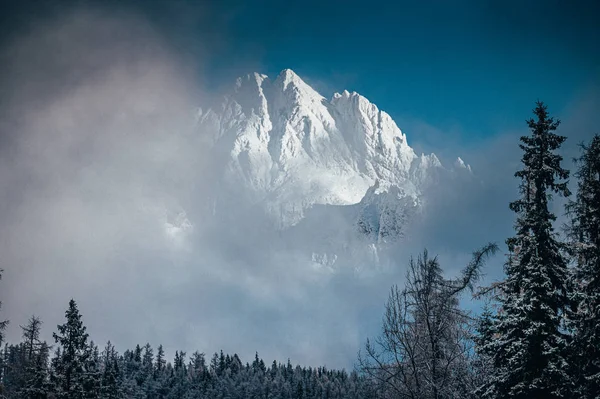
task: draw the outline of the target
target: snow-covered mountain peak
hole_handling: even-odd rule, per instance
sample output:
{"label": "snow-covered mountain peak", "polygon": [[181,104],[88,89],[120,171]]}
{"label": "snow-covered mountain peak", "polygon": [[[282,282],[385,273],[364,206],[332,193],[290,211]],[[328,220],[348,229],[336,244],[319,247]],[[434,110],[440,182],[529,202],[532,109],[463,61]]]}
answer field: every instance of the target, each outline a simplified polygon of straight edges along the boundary
{"label": "snow-covered mountain peak", "polygon": [[232,191],[247,190],[254,204],[264,207],[282,227],[293,225],[303,218],[305,211],[316,204],[331,205],[349,205],[361,202],[370,186],[377,184],[373,194],[391,193],[385,198],[410,197],[412,203],[422,195],[422,187],[444,167],[434,154],[417,156],[408,143],[407,138],[389,115],[359,93],[346,91],[336,94],[328,101],[290,69],[284,69],[273,82],[265,75],[254,73],[238,79],[233,91],[225,97],[223,103],[199,115],[199,129],[214,138],[214,153],[223,164],[225,179]]}
{"label": "snow-covered mountain peak", "polygon": [[[273,91],[274,96],[282,103],[291,108],[312,108],[311,111],[317,115],[327,113],[324,104],[327,100],[315,90],[290,69],[284,69],[272,83]],[[314,108],[322,108],[317,110]]]}
{"label": "snow-covered mountain peak", "polygon": [[[280,84],[283,88],[285,90],[290,86],[303,90],[311,91],[316,93],[313,89],[300,78],[295,72],[290,69],[283,69],[280,73],[275,80],[275,85]],[[320,95],[317,92],[318,97]]]}

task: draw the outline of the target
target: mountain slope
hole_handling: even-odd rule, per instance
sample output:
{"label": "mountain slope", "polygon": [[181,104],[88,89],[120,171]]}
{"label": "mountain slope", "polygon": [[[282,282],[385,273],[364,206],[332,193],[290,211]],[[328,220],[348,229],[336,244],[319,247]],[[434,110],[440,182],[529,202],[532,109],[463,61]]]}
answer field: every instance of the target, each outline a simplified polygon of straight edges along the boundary
{"label": "mountain slope", "polygon": [[[279,228],[285,229],[297,224],[305,217],[308,210],[317,205],[346,206],[368,201],[373,202],[351,223],[364,229],[365,234],[381,239],[402,228],[374,218],[402,221],[406,216],[389,216],[402,213],[391,204],[389,198],[399,201],[400,207],[417,207],[421,204],[426,187],[449,173],[434,154],[418,156],[408,144],[406,137],[389,115],[357,93],[335,93],[330,101],[320,95],[291,70],[286,69],[273,81],[266,76],[254,73],[238,79],[234,88],[224,98],[221,104],[199,112],[198,129],[209,138],[209,143],[216,160],[216,169],[223,171],[223,190],[217,202],[222,203],[245,192],[249,207],[262,209]],[[388,192],[387,201],[376,201],[372,199]],[[459,158],[460,168],[468,170]],[[383,202],[387,210],[381,208]]]}

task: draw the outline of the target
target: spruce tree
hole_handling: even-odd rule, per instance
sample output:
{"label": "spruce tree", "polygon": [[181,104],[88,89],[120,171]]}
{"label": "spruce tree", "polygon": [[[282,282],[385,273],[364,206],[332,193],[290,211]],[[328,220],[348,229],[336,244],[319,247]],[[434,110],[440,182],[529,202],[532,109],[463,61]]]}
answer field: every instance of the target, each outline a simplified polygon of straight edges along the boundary
{"label": "spruce tree", "polygon": [[85,396],[86,399],[95,399],[101,397],[101,385],[102,375],[100,367],[100,357],[98,348],[92,340],[87,349],[87,353],[85,365],[85,373],[83,379],[83,384]]}
{"label": "spruce tree", "polygon": [[[0,395],[3,395],[5,390],[4,383],[4,374],[5,366],[4,357],[0,355]],[[4,342],[4,332],[9,322],[6,320],[0,322],[0,348]],[[0,279],[1,279],[3,271],[3,269],[0,269]],[[1,310],[2,303],[0,300],[0,308]]]}
{"label": "spruce tree", "polygon": [[168,375],[168,363],[166,362],[164,350],[162,345],[159,345],[157,349],[157,354],[155,363],[154,374],[154,387],[157,397],[165,397],[167,379]]}
{"label": "spruce tree", "polygon": [[149,398],[153,398],[155,383],[153,378],[154,370],[154,359],[153,350],[150,344],[148,342],[143,349],[142,364],[140,372],[140,379],[144,395]]}
{"label": "spruce tree", "polygon": [[26,361],[25,350],[23,344],[19,344],[17,345],[9,345],[5,348],[3,380],[4,388],[4,394],[8,397],[16,397],[18,391],[24,387],[26,383],[25,369]]}
{"label": "spruce tree", "polygon": [[190,390],[198,395],[201,391],[203,387],[203,381],[206,377],[207,371],[207,367],[204,352],[203,354],[197,351],[192,354],[188,367],[189,373],[190,386]]}
{"label": "spruce tree", "polygon": [[566,372],[568,365],[565,359],[565,349],[567,337],[564,331],[564,316],[569,304],[568,273],[567,262],[563,254],[564,245],[559,242],[553,228],[553,222],[556,218],[549,208],[552,193],[564,196],[570,195],[566,181],[570,173],[561,167],[562,157],[555,152],[567,138],[554,133],[560,122],[549,116],[545,105],[539,101],[534,111],[536,119],[527,120],[532,135],[521,137],[520,147],[524,153],[522,158],[523,168],[514,175],[520,179],[520,198],[510,204],[510,209],[516,213],[515,236],[506,240],[511,256],[505,266],[506,277],[498,297],[501,308],[492,331],[488,331],[496,338],[485,344],[484,349],[492,358],[494,375],[485,391],[488,397],[520,399],[547,399],[571,397],[572,389]]}
{"label": "spruce tree", "polygon": [[114,347],[109,340],[102,354],[102,363],[103,367],[101,379],[101,388],[100,390],[102,398],[113,399],[119,399],[124,398],[122,387],[122,374],[121,369],[119,366],[119,360],[118,355]]}
{"label": "spruce tree", "polygon": [[[4,341],[4,332],[9,322],[7,321],[9,320],[3,320],[5,321],[0,321],[0,348]],[[1,279],[3,271],[3,269],[0,269],[0,279]],[[1,310],[2,303],[1,301],[0,304],[0,308]]]}
{"label": "spruce tree", "polygon": [[573,251],[576,258],[575,277],[575,284],[577,291],[578,310],[574,317],[574,339],[571,353],[575,354],[574,368],[576,380],[576,384],[580,389],[579,395],[585,398],[600,398],[600,392],[600,135],[595,135],[588,146],[582,144],[583,154],[578,160],[579,167],[575,175],[578,179],[578,189],[575,201],[570,202],[567,207],[568,213],[572,216],[569,230]]}
{"label": "spruce tree", "polygon": [[48,344],[40,340],[40,335],[42,322],[38,317],[32,316],[26,326],[21,326],[23,339],[22,347],[23,353],[23,367],[24,385],[18,391],[18,397],[23,398],[32,398],[42,399],[48,396],[49,386],[47,365],[49,350]]}
{"label": "spruce tree", "polygon": [[138,343],[134,350],[125,350],[123,357],[124,380],[125,388],[125,392],[128,397],[134,398],[143,396],[142,387],[144,380],[142,365],[142,349]]}
{"label": "spruce tree", "polygon": [[164,351],[162,345],[159,345],[156,360],[154,372],[154,379],[156,380],[162,377],[162,375],[164,372],[165,367],[166,363]]}
{"label": "spruce tree", "polygon": [[186,365],[185,360],[186,353],[182,351],[176,351],[174,360],[173,365],[173,372],[169,378],[168,384],[170,388],[170,397],[177,398],[182,397],[185,392],[189,389],[187,382],[187,369]]}
{"label": "spruce tree", "polygon": [[56,356],[53,360],[52,380],[57,398],[76,399],[80,399],[84,398],[85,392],[84,385],[86,378],[86,369],[88,358],[90,354],[87,341],[88,335],[75,301],[72,298],[69,303],[69,307],[65,313],[66,319],[65,323],[57,326],[58,332],[53,334],[55,341],[58,345]]}

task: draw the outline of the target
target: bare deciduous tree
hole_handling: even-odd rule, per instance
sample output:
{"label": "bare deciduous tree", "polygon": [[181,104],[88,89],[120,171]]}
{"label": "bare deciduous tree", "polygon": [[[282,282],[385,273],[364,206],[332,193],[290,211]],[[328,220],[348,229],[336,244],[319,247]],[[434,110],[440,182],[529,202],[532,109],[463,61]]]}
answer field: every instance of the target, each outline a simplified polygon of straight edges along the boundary
{"label": "bare deciduous tree", "polygon": [[472,320],[468,313],[459,307],[459,297],[465,290],[470,289],[479,277],[481,268],[488,256],[496,252],[496,244],[489,244],[473,254],[473,258],[457,279],[445,279],[437,258],[430,258],[426,250],[415,260],[410,260],[405,288],[401,290],[396,286],[392,287],[385,309],[382,333],[374,342],[368,341],[364,352],[359,354],[359,368],[379,383],[384,398],[430,399],[465,398],[473,391],[475,378],[472,361],[473,353]]}

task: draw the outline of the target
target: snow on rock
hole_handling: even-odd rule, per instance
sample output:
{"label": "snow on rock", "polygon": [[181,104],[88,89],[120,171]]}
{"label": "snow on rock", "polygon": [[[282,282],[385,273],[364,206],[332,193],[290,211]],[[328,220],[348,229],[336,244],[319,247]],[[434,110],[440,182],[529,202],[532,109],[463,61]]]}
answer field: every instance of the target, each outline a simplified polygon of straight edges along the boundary
{"label": "snow on rock", "polygon": [[285,229],[296,224],[304,218],[307,211],[316,205],[330,205],[339,206],[359,204],[362,209],[359,224],[379,239],[392,235],[400,228],[393,223],[399,223],[407,217],[403,209],[417,207],[424,188],[436,180],[445,169],[434,154],[417,156],[409,145],[406,137],[389,115],[358,93],[346,91],[334,94],[331,100],[324,98],[290,69],[286,69],[274,80],[256,73],[239,78],[233,88],[219,105],[198,113],[198,129],[209,138],[208,142],[218,161],[216,167],[223,170],[226,185],[233,192],[242,189],[246,191],[254,204],[264,209],[276,224]]}
{"label": "snow on rock", "polygon": [[392,186],[382,191],[378,180],[376,184],[369,189],[359,204],[360,208],[357,224],[360,232],[370,237],[373,242],[380,243],[393,242],[404,236],[404,230],[419,204],[418,199],[406,194],[403,189],[397,186]]}

